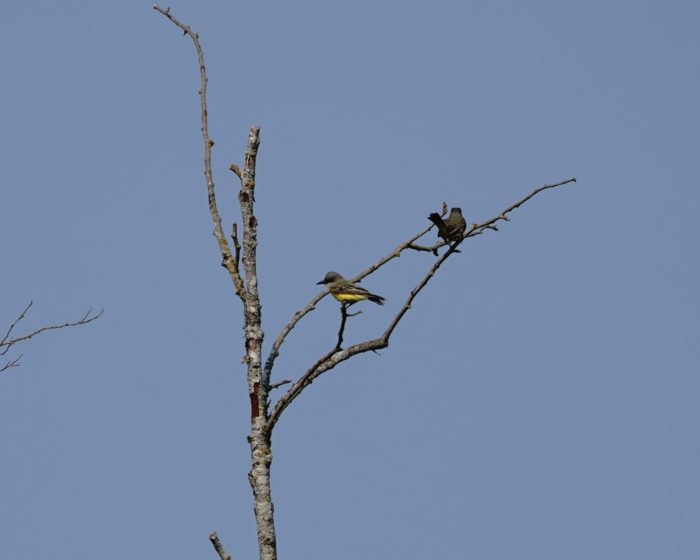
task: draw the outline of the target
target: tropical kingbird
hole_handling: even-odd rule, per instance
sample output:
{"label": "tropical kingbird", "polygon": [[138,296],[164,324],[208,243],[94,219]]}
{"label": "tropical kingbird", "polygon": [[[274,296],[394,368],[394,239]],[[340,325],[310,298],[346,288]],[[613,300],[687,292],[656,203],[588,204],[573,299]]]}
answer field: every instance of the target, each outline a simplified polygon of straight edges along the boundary
{"label": "tropical kingbird", "polygon": [[384,305],[385,298],[371,293],[365,289],[356,285],[336,272],[332,271],[326,274],[323,280],[316,284],[326,284],[330,293],[335,299],[344,304],[350,304],[367,299],[379,305]]}
{"label": "tropical kingbird", "polygon": [[466,222],[462,214],[461,209],[457,207],[453,207],[447,219],[443,220],[439,214],[435,213],[431,213],[428,219],[436,225],[438,229],[438,236],[442,238],[446,241],[452,241],[461,240],[466,229]]}

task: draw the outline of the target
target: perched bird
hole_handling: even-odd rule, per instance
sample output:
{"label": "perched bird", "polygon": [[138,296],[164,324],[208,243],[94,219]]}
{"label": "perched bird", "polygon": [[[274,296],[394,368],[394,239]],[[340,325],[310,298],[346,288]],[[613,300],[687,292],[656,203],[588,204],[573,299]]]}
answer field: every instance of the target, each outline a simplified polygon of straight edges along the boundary
{"label": "perched bird", "polygon": [[467,225],[460,208],[456,207],[452,207],[450,214],[444,221],[438,213],[431,213],[428,218],[432,222],[438,227],[438,236],[442,238],[446,241],[452,241],[461,240]]}
{"label": "perched bird", "polygon": [[316,284],[326,284],[330,293],[335,299],[344,304],[350,304],[367,299],[379,305],[384,305],[385,298],[378,295],[374,294],[344,278],[336,272],[330,271],[325,275],[324,279]]}

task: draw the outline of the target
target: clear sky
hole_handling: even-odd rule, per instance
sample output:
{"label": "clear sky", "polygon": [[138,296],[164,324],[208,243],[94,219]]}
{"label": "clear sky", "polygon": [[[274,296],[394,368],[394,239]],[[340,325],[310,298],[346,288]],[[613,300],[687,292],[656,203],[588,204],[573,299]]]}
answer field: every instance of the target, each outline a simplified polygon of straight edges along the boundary
{"label": "clear sky", "polygon": [[[352,277],[422,227],[443,202],[462,207],[470,223],[487,219],[539,185],[577,176],[579,183],[545,193],[514,213],[510,224],[467,242],[419,297],[381,355],[364,354],[321,378],[286,411],[274,435],[273,489],[280,557],[327,560],[456,558],[545,560],[700,559],[699,332],[698,195],[700,115],[700,10],[696,1],[301,2],[171,2],[174,14],[200,32],[207,56],[217,189],[226,228],[238,217],[230,162],[240,163],[249,125],[262,126],[257,187],[260,278],[267,349],[282,325],[320,289],[315,284],[331,268]],[[106,313],[89,327],[50,333],[23,347],[22,366],[0,375],[0,559],[216,558],[206,536],[215,528],[235,559],[256,558],[257,548],[248,481],[248,415],[240,311],[214,241],[201,168],[196,60],[191,42],[145,2],[36,2],[5,2],[0,37],[0,237],[2,244],[0,324],[7,325],[31,299],[36,303],[23,329],[79,318],[90,305]],[[387,299],[385,308],[366,303],[345,334],[349,344],[379,334],[434,258],[412,253],[397,259],[362,284]],[[289,338],[275,370],[275,380],[297,376],[335,343],[339,306],[326,298]]]}

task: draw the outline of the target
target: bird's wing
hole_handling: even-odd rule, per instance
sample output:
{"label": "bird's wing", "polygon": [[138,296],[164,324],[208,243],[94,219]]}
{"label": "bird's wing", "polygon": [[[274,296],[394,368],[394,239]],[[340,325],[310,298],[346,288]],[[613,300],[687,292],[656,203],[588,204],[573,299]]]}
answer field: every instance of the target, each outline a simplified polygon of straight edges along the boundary
{"label": "bird's wing", "polygon": [[363,288],[359,286],[353,284],[347,283],[349,284],[338,287],[338,291],[349,294],[368,295],[370,292]]}

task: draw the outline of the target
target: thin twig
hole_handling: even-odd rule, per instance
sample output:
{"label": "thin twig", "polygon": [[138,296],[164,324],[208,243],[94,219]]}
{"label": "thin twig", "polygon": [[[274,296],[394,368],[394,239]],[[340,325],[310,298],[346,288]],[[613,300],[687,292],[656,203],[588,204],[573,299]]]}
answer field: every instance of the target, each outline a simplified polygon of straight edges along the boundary
{"label": "thin twig", "polygon": [[335,348],[330,351],[318,359],[293,385],[276,403],[270,415],[264,430],[270,435],[281,414],[284,410],[307,386],[311,384],[317,375],[316,373],[321,365],[325,363],[336,354],[344,352]]}
{"label": "thin twig", "polygon": [[45,331],[59,329],[87,324],[97,319],[103,314],[104,310],[100,310],[96,315],[92,315],[92,308],[89,309],[82,318],[76,321],[42,327],[26,335],[15,338],[8,338],[10,333],[14,327],[23,317],[29,307],[29,305],[16,321],[11,326],[6,335],[0,343],[0,348],[5,347],[5,349],[0,354],[0,355],[4,355],[10,347],[16,344],[27,340]]}
{"label": "thin twig", "polygon": [[272,390],[280,387],[284,385],[292,383],[292,380],[286,379],[285,379],[278,382],[271,384],[270,385],[270,390]]}
{"label": "thin twig", "polygon": [[[433,263],[423,278],[410,293],[405,303],[380,337],[353,345],[343,351],[338,346],[314,363],[290,389],[278,400],[270,414],[266,427],[267,431],[271,433],[283,411],[298,397],[301,392],[323,373],[333,368],[338,364],[358,354],[370,351],[375,351],[387,347],[391,336],[400,321],[411,307],[413,302],[417,296],[434,276],[442,264],[453,254],[459,252],[458,247],[467,238],[476,235],[475,231],[482,232],[487,229],[494,229],[494,224],[501,220],[508,220],[507,215],[542,191],[575,182],[575,177],[565,181],[537,188],[528,195],[506,209],[497,216],[481,224],[475,225],[462,239],[452,243],[447,251]],[[354,279],[354,282],[372,272],[385,263],[380,260]],[[398,247],[402,250],[409,247],[415,240],[428,230]]]}
{"label": "thin twig", "polygon": [[576,178],[574,177],[557,183],[544,185],[535,189],[529,194],[517,202],[506,209],[498,215],[480,224],[474,225],[471,230],[465,233],[464,237],[471,237],[480,234],[486,229],[492,229],[498,232],[497,228],[493,227],[498,221],[509,221],[508,214],[518,208],[538,194],[543,191],[559,187],[567,184],[576,182]]}
{"label": "thin twig", "polygon": [[307,314],[315,309],[317,303],[328,294],[326,289],[313,297],[306,305],[306,306],[295,313],[290,321],[285,325],[280,333],[273,343],[272,347],[265,363],[264,372],[264,376],[268,379],[270,379],[275,360],[279,355],[280,349],[287,336],[294,328],[299,321]]}
{"label": "thin twig", "polygon": [[344,332],[346,324],[347,318],[357,316],[363,312],[360,310],[354,313],[348,313],[348,309],[352,303],[342,303],[340,308],[341,314],[341,320],[339,329],[337,342],[335,350],[339,350],[342,349],[342,345]]}
{"label": "thin twig", "polygon": [[200,87],[199,91],[201,110],[201,130],[204,147],[204,173],[207,185],[208,200],[210,212],[214,225],[214,235],[217,240],[222,257],[222,265],[228,270],[237,294],[241,300],[245,304],[244,284],[237,269],[227,240],[223,230],[215,195],[215,184],[213,179],[211,154],[214,142],[209,135],[208,129],[207,86],[208,81],[204,59],[203,50],[197,33],[193,32],[189,26],[182,23],[170,13],[170,9],[163,9],[155,4],[154,9],[163,15],[182,30],[184,34],[190,37],[194,44],[197,54],[200,73]]}
{"label": "thin twig", "polygon": [[348,305],[341,304],[340,308],[341,314],[341,320],[338,333],[338,337],[336,346],[334,350],[338,350],[342,349],[343,336],[346,322],[348,317],[347,310]]}
{"label": "thin twig", "polygon": [[[231,239],[233,242],[233,246],[234,254],[233,259],[236,270],[240,279],[240,273],[241,253],[241,244],[238,240],[238,225],[235,221],[231,230]],[[243,282],[242,278],[240,282]]]}
{"label": "thin twig", "polygon": [[432,246],[423,246],[411,243],[407,248],[413,250],[420,252],[428,252],[435,253],[436,250],[444,245],[446,243],[442,242],[438,242]]}
{"label": "thin twig", "polygon": [[[22,321],[33,304],[30,300],[30,302],[8,328],[4,336],[0,341],[0,356],[5,356],[13,345],[26,341],[39,334],[49,330],[60,329],[87,324],[97,319],[103,314],[104,309],[95,315],[92,315],[92,308],[89,308],[82,318],[76,321],[42,327],[25,335],[14,338],[11,337],[12,332],[20,321]],[[19,367],[23,353],[15,358],[10,360],[0,367],[0,373],[14,367]]]}
{"label": "thin twig", "polygon": [[218,536],[215,531],[209,535],[209,539],[221,560],[232,560],[231,555],[227,553],[227,552],[221,543]]}
{"label": "thin twig", "polygon": [[[9,338],[14,328],[25,316],[28,311],[33,305],[33,301],[30,302],[9,327],[6,333],[0,341],[0,348],[4,347],[6,342]],[[4,355],[9,349],[9,345],[3,352],[0,352],[0,355]]]}
{"label": "thin twig", "polygon": [[449,256],[458,251],[457,248],[462,241],[458,241],[453,243],[447,251],[433,263],[429,270],[419,283],[410,293],[404,305],[394,318],[387,328],[382,336],[378,339],[382,343],[375,348],[368,348],[363,350],[359,350],[355,353],[358,353],[385,347],[388,346],[389,339],[394,330],[407,311],[411,308],[412,303],[415,298],[420,292],[434,276],[437,271]]}
{"label": "thin twig", "polygon": [[13,367],[19,367],[19,362],[23,356],[23,354],[18,355],[15,359],[9,361],[4,365],[0,368],[0,373],[1,373]]}

